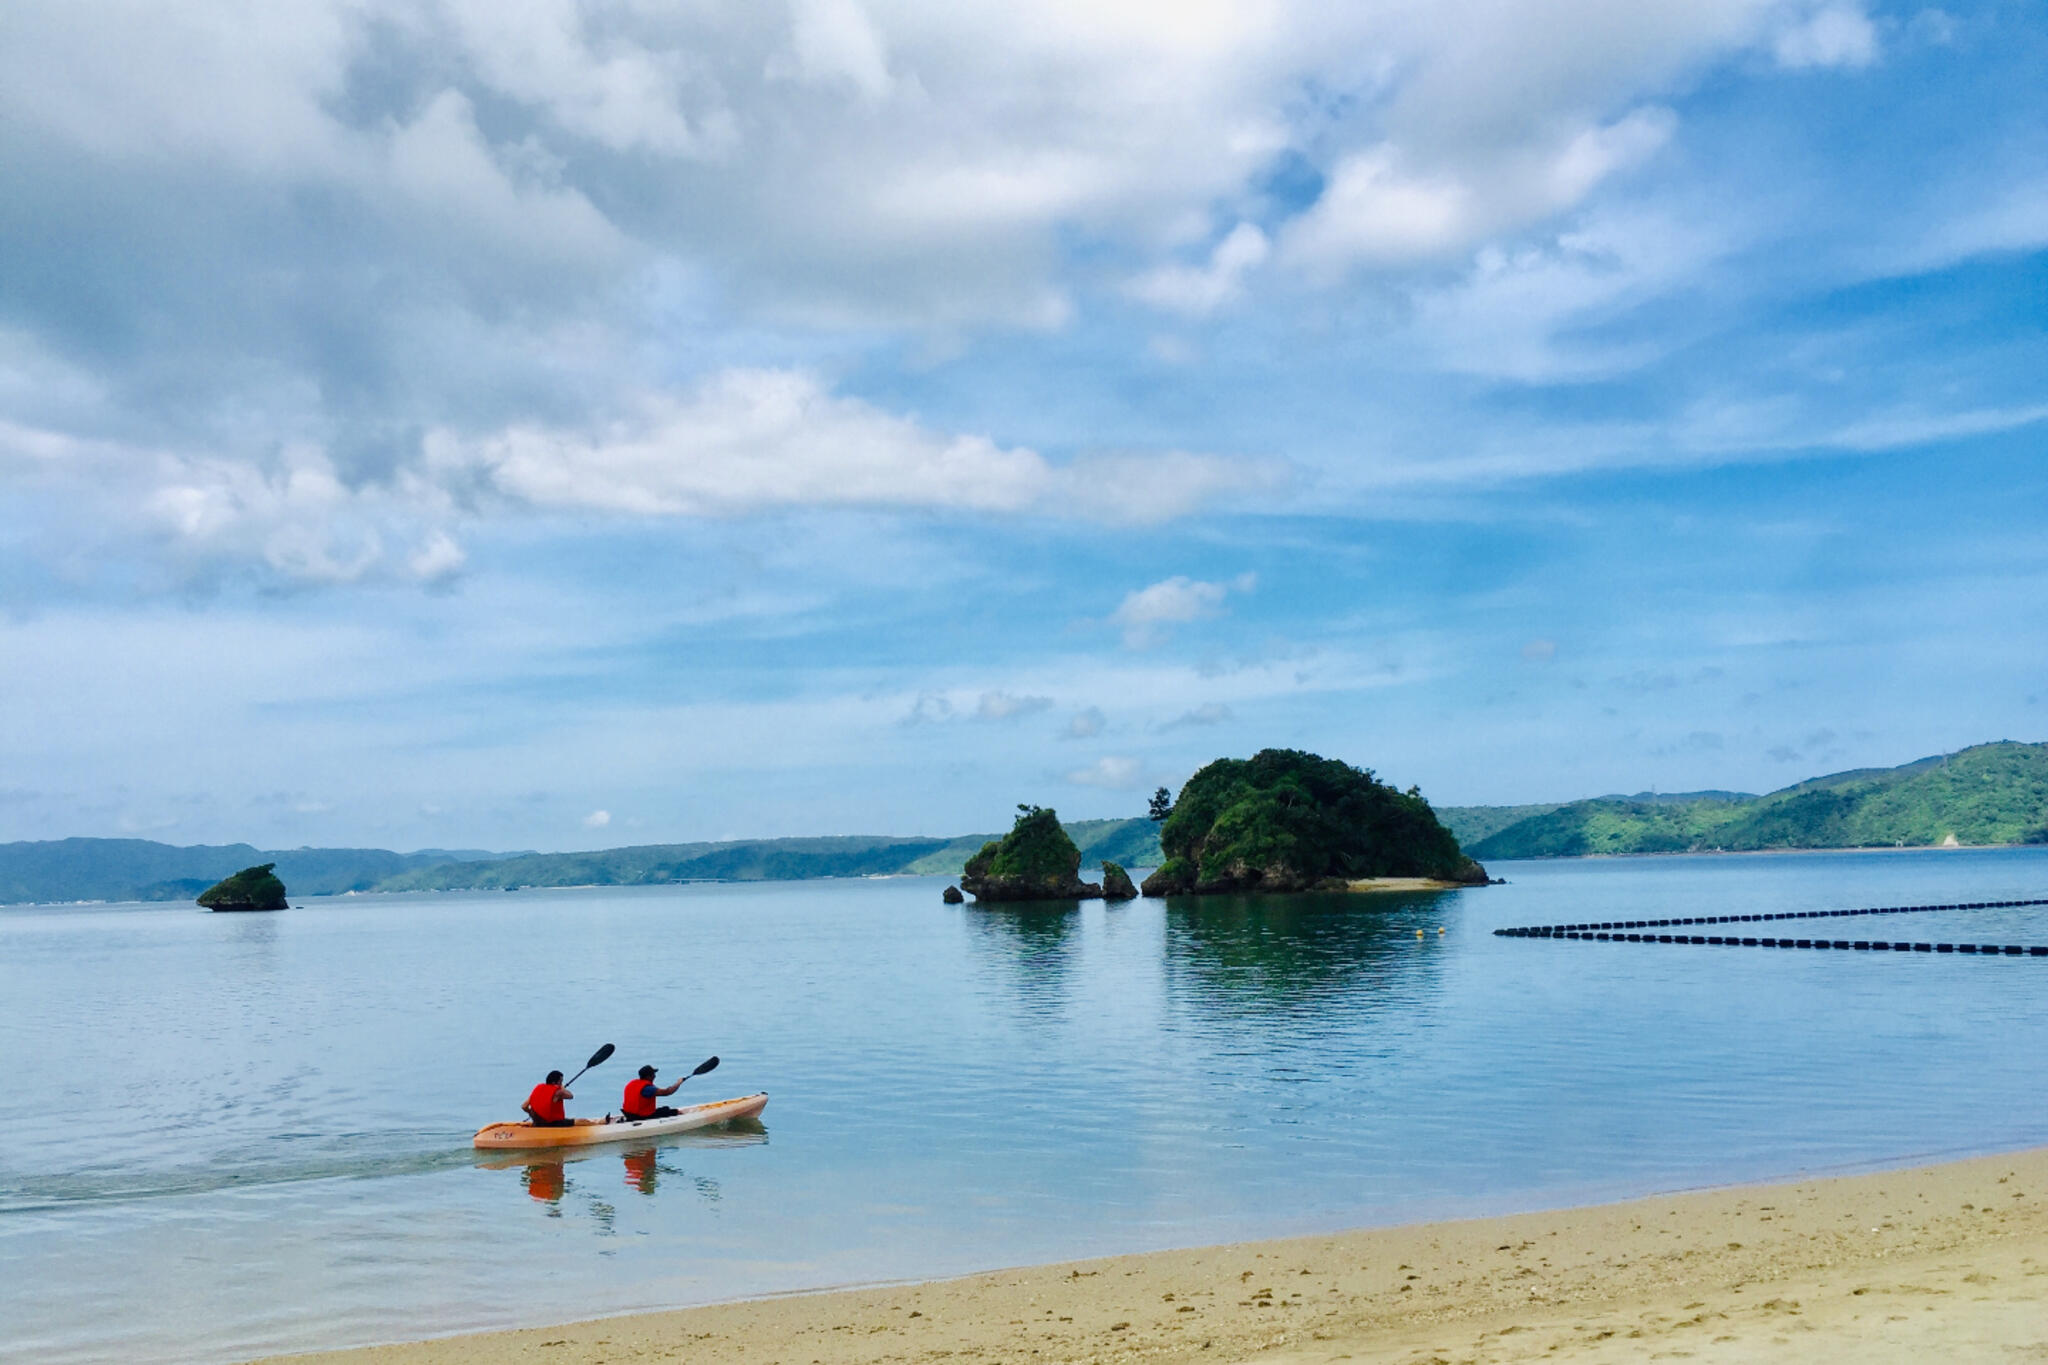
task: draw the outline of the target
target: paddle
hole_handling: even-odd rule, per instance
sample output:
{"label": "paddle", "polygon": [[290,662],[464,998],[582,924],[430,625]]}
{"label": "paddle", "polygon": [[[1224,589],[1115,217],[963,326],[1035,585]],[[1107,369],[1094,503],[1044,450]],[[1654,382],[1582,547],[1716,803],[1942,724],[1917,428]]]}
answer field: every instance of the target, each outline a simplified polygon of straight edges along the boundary
{"label": "paddle", "polygon": [[607,1043],[591,1055],[585,1067],[580,1070],[563,1085],[565,1089],[583,1074],[592,1068],[601,1064],[612,1056],[615,1051],[615,1044]]}

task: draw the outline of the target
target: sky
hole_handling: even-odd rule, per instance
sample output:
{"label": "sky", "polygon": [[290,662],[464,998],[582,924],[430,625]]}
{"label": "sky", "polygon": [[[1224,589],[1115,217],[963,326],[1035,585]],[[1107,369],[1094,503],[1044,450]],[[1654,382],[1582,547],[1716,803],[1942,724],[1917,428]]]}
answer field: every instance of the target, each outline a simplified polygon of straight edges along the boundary
{"label": "sky", "polygon": [[1647,790],[1755,790],[2048,728],[2048,19],[2037,5],[1895,6],[1840,0],[1037,1],[637,0],[12,0],[0,14],[0,840],[92,835],[200,842],[545,850],[816,833],[954,834],[1003,828],[1018,801],[1079,818],[1135,815],[1210,759],[1284,745],[1342,758],[1445,805],[1518,803]]}

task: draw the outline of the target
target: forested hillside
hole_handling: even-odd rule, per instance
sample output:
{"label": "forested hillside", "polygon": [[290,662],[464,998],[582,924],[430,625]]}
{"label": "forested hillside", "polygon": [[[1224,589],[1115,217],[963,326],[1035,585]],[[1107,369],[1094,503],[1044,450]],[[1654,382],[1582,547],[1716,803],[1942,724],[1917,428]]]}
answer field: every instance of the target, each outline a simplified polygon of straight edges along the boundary
{"label": "forested hillside", "polygon": [[1681,797],[1603,798],[1564,804],[1505,825],[1467,846],[1475,858],[1498,859],[1659,852],[2001,844],[2048,841],[2048,745],[2004,741],[1924,759],[1897,768],[1855,770],[1812,779],[1760,797],[1718,792]]}
{"label": "forested hillside", "polygon": [[186,900],[239,869],[269,861],[293,895],[314,895],[367,890],[409,869],[501,856],[483,852],[438,850],[402,853],[379,849],[306,849],[265,851],[246,844],[180,847],[141,839],[74,838],[0,844],[0,903],[139,900]]}

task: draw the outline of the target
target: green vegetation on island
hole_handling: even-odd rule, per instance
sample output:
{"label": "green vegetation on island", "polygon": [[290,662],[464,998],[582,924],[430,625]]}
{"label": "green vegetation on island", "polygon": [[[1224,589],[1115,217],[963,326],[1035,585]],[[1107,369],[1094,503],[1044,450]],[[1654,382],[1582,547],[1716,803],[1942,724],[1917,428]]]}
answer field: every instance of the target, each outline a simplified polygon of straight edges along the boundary
{"label": "green vegetation on island", "polygon": [[[1084,862],[1117,861],[1128,867],[1156,867],[1161,860],[1157,825],[1147,819],[1127,818],[1061,822],[1081,853]],[[998,834],[987,833],[962,836],[942,842],[938,847],[908,863],[901,871],[911,875],[957,875],[971,857]]]}
{"label": "green vegetation on island", "polygon": [[[1998,742],[1889,769],[1863,769],[1815,778],[1764,796],[1725,791],[1610,796],[1566,803],[1435,808],[1434,816],[1464,850],[1481,859],[1502,859],[1661,852],[2048,843],[2048,744]],[[263,851],[246,844],[177,847],[145,840],[82,838],[0,844],[0,903],[190,899],[236,869],[266,862],[303,897],[359,891],[455,890],[893,875],[955,875],[994,835],[980,834],[953,838],[872,836],[689,843],[558,854],[323,848]],[[1149,818],[1075,821],[1063,827],[1085,863],[1156,869],[1166,860],[1159,840],[1173,802],[1163,789],[1152,794]]]}
{"label": "green vegetation on island", "polygon": [[2048,842],[2048,745],[2004,742],[1982,745],[1888,769],[1860,769],[1812,779],[1761,797],[1731,792],[1600,798],[1552,806],[1497,828],[1470,846],[1475,857],[1505,859],[1669,852],[1992,845]]}
{"label": "green vegetation on island", "polygon": [[987,842],[966,864],[961,877],[961,888],[981,902],[1006,902],[1102,898],[1103,886],[1079,881],[1080,851],[1051,808],[1020,804],[1012,830],[1001,839]]}
{"label": "green vegetation on island", "polygon": [[1197,772],[1182,789],[1160,831],[1165,860],[1142,887],[1147,896],[1229,891],[1298,891],[1316,888],[1339,889],[1358,879],[1397,877],[1483,885],[1486,871],[1462,853],[1457,842],[1414,787],[1404,793],[1378,781],[1372,771],[1300,751],[1268,749],[1248,760],[1220,759]]}
{"label": "green vegetation on island", "polygon": [[273,873],[274,865],[268,863],[246,868],[222,880],[204,891],[196,898],[199,905],[212,911],[273,911],[287,908],[287,893],[283,882]]}

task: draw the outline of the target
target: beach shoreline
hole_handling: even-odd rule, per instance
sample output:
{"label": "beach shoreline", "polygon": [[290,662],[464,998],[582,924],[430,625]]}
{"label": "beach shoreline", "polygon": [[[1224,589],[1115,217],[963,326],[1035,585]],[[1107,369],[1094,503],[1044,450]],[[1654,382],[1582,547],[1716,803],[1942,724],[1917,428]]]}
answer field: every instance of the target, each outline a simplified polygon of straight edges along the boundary
{"label": "beach shoreline", "polygon": [[814,1293],[274,1359],[347,1365],[473,1365],[487,1361],[584,1362],[715,1359],[746,1365],[853,1365],[979,1361],[1306,1362],[1344,1360],[1621,1362],[1665,1354],[1709,1361],[1886,1360],[2048,1358],[2048,1147],[1895,1170],[1659,1195],[1619,1203],[1024,1267],[934,1282]]}

